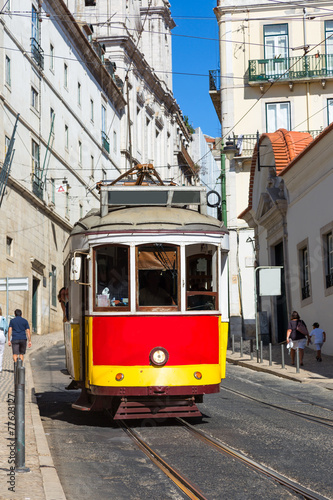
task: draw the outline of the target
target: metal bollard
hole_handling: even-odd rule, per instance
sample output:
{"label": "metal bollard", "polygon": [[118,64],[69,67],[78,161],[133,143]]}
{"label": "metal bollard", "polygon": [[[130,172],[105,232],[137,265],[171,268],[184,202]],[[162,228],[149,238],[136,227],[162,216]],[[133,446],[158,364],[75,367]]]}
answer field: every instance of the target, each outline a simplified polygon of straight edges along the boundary
{"label": "metal bollard", "polygon": [[232,354],[236,353],[235,352],[235,340],[234,333],[231,337],[232,341]]}
{"label": "metal bollard", "polygon": [[250,339],[250,352],[251,360],[253,360],[253,339]]}
{"label": "metal bollard", "polygon": [[241,336],[240,341],[240,356],[242,359],[243,355],[243,339]]}
{"label": "metal bollard", "polygon": [[260,344],[260,363],[263,363],[263,342],[261,339]]}
{"label": "metal bollard", "polygon": [[273,344],[269,343],[269,366],[272,366],[272,345]]}
{"label": "metal bollard", "polygon": [[281,366],[283,370],[285,367],[284,349],[284,344],[281,344]]}
{"label": "metal bollard", "polygon": [[299,354],[299,348],[297,348],[296,351],[296,373],[300,373],[300,369]]}
{"label": "metal bollard", "polygon": [[15,389],[15,440],[16,444],[15,463],[15,472],[28,472],[31,470],[25,467],[25,367],[22,366],[22,361],[18,359],[17,368],[16,380]]}

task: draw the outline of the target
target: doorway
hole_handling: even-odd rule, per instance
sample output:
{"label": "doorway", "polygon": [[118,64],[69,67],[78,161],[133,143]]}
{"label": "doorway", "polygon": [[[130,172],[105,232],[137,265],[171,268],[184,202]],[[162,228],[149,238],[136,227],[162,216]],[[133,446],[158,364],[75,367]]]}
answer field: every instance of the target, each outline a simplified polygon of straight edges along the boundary
{"label": "doorway", "polygon": [[34,277],[33,276],[32,296],[32,332],[36,333],[37,331],[38,311],[38,289],[40,281]]}
{"label": "doorway", "polygon": [[[288,324],[287,309],[287,304],[285,284],[285,278],[284,267],[281,270],[281,295],[275,298],[276,306],[276,314],[277,336],[277,340],[279,343],[285,341],[287,328]],[[275,266],[284,266],[283,242],[281,242],[274,247]]]}

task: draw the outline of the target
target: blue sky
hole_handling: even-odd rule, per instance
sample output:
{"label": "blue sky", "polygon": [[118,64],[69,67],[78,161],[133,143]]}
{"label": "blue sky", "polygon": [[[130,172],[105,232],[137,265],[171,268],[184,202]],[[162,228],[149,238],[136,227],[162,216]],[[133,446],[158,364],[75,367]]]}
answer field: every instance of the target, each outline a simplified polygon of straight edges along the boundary
{"label": "blue sky", "polygon": [[[221,133],[220,123],[215,112],[209,93],[209,81],[208,76],[209,70],[218,69],[219,61],[218,32],[218,26],[213,10],[217,3],[216,0],[170,0],[172,16],[177,26],[172,30],[173,70],[173,93],[184,115],[188,115],[190,124],[195,128],[200,127],[205,134],[215,137],[219,137]],[[204,40],[208,37],[212,40]]]}

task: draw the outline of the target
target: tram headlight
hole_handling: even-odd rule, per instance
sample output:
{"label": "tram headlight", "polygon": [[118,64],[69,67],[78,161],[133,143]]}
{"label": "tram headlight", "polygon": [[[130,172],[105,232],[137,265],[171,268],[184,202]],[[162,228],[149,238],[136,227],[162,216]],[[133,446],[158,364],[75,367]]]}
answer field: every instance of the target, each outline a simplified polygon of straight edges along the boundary
{"label": "tram headlight", "polygon": [[167,350],[162,347],[155,347],[150,353],[149,357],[151,364],[155,365],[156,366],[162,366],[166,364],[169,358],[169,354],[168,354]]}
{"label": "tram headlight", "polygon": [[197,370],[194,374],[194,376],[197,380],[201,380],[202,376],[202,373],[198,371]]}
{"label": "tram headlight", "polygon": [[123,373],[120,373],[116,374],[115,378],[118,382],[123,380],[124,379],[124,375]]}

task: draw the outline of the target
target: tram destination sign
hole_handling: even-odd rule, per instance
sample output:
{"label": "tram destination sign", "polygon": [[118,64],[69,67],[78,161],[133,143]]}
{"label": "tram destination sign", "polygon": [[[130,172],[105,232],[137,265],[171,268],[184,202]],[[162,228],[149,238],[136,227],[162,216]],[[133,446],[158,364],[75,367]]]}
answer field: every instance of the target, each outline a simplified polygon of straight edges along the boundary
{"label": "tram destination sign", "polygon": [[8,287],[8,291],[28,291],[29,289],[29,278],[25,277],[21,278],[0,278],[0,291],[7,291],[7,285]]}

